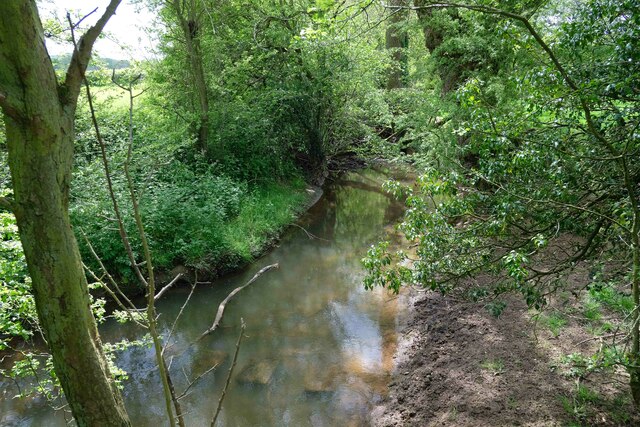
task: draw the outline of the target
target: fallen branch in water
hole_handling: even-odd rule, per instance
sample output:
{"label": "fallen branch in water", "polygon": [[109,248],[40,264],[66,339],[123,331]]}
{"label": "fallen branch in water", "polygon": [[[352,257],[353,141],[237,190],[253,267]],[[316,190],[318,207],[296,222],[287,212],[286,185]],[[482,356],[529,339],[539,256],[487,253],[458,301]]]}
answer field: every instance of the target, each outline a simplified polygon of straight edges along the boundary
{"label": "fallen branch in water", "polygon": [[215,319],[211,327],[207,330],[199,337],[197,341],[202,339],[216,330],[219,325],[223,315],[225,307],[229,300],[236,294],[243,289],[255,282],[259,276],[272,269],[280,267],[278,263],[276,263],[265,267],[258,271],[246,284],[235,289],[221,302],[218,308],[217,314]]}
{"label": "fallen branch in water", "polygon": [[[236,345],[234,356],[232,361],[222,393],[218,402],[218,406],[217,407],[211,423],[211,427],[215,426],[218,416],[221,410],[223,401],[230,383],[230,381],[234,367],[235,367],[243,335],[246,327],[243,319],[241,319],[241,328]],[[253,277],[255,278],[262,272],[268,269],[276,267],[277,269],[278,263],[270,266],[266,267]]]}
{"label": "fallen branch in water", "polygon": [[190,381],[186,375],[186,373],[185,372],[185,377],[188,383],[188,384],[184,391],[176,398],[179,400],[189,395],[190,395],[189,391],[198,381],[209,373],[216,369],[219,365],[215,364],[208,369],[204,372],[198,375],[194,380]]}
{"label": "fallen branch in water", "polygon": [[294,223],[287,224],[298,228],[302,230],[307,236],[310,240],[315,239],[321,240],[327,242],[331,242],[330,240],[322,238],[311,233],[303,227],[299,225]]}
{"label": "fallen branch in water", "polygon": [[177,283],[179,279],[183,277],[184,273],[180,273],[175,276],[173,280],[172,280],[166,285],[155,295],[154,300],[154,301],[158,301],[165,292],[169,289],[176,283]]}

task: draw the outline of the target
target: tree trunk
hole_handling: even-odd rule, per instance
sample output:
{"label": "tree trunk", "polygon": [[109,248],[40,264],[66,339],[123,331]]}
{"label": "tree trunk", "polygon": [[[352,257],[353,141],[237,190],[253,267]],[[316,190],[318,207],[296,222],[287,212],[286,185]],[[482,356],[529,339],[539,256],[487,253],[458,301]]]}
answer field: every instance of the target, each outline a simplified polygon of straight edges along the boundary
{"label": "tree trunk", "polygon": [[625,164],[623,164],[623,169],[625,176],[625,182],[633,208],[633,222],[631,239],[632,247],[632,270],[631,274],[632,296],[634,305],[634,309],[631,318],[632,322],[631,331],[632,342],[630,351],[628,355],[630,365],[627,369],[630,375],[630,386],[632,394],[636,407],[640,407],[640,304],[640,207],[638,203],[634,183]]}
{"label": "tree trunk", "polygon": [[101,20],[87,32],[90,37],[81,39],[80,50],[73,54],[72,65],[78,70],[69,70],[65,84],[59,87],[50,59],[45,49],[43,31],[34,0],[0,2],[0,101],[5,121],[9,158],[15,202],[13,206],[31,278],[39,320],[53,358],[54,367],[78,426],[126,426],[130,425],[120,394],[111,377],[91,310],[87,285],[76,240],[71,227],[68,214],[69,193],[73,158],[75,108],[80,85],[93,43],[120,1],[112,0]]}
{"label": "tree trunk", "polygon": [[70,149],[73,145],[73,133],[68,119],[64,124],[50,117],[32,124],[25,128],[5,117],[9,150],[9,160],[15,197],[14,209],[32,282],[38,316],[53,358],[55,370],[78,425],[105,426],[125,426],[129,424],[122,400],[113,382],[103,353],[94,318],[91,312],[87,285],[76,241],[68,217],[68,187],[71,167]]}
{"label": "tree trunk", "polygon": [[[389,23],[386,29],[385,38],[385,48],[390,51],[392,62],[392,66],[389,72],[387,83],[387,89],[391,90],[404,87],[407,73],[407,60],[406,49],[408,46],[408,35],[406,30],[402,26],[407,17],[406,9],[401,9],[393,10],[389,19]],[[405,0],[392,0],[391,6],[399,7],[406,6]]]}
{"label": "tree trunk", "polygon": [[[414,0],[414,4],[417,16],[421,24],[423,31],[426,49],[432,54],[437,48],[441,46],[445,38],[444,29],[436,26],[432,20],[433,9],[423,8],[422,7],[431,3],[427,0]],[[461,83],[461,75],[460,70],[469,64],[446,64],[440,63],[437,68],[442,84],[442,94],[445,95],[456,89]],[[449,12],[455,20],[457,11]],[[449,62],[454,61],[454,58],[448,57]]]}
{"label": "tree trunk", "polygon": [[192,75],[194,84],[197,94],[198,113],[199,119],[196,130],[197,136],[197,146],[204,154],[208,153],[209,125],[209,110],[208,91],[204,71],[202,51],[200,45],[200,20],[198,16],[195,0],[192,0],[184,4],[188,10],[184,9],[181,4],[181,0],[174,0],[168,4],[172,7],[184,36],[188,60],[188,65]]}
{"label": "tree trunk", "polygon": [[632,343],[631,350],[628,355],[630,365],[627,369],[630,375],[629,382],[634,402],[636,407],[640,407],[640,315],[638,311],[640,308],[640,248],[637,233],[635,236],[633,247],[632,287],[632,296],[634,304],[634,311],[631,317],[632,321],[632,327],[631,331],[632,339]]}
{"label": "tree trunk", "polygon": [[187,51],[197,93],[199,109],[199,120],[197,134],[197,142],[198,146],[204,153],[208,153],[209,125],[209,111],[208,92],[204,72],[202,56],[197,33],[191,34],[187,37]]}

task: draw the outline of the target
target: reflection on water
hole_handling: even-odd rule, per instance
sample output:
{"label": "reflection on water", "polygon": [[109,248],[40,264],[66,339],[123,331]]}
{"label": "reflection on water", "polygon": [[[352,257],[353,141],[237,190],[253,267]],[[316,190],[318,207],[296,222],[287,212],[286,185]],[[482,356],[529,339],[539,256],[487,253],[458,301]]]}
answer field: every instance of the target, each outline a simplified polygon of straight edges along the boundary
{"label": "reflection on water", "polygon": [[[190,382],[214,365],[219,367],[194,385],[182,402],[188,426],[209,425],[228,371],[242,317],[248,326],[218,425],[233,426],[367,426],[370,407],[383,395],[393,366],[400,299],[394,298],[382,291],[365,292],[362,285],[363,271],[359,263],[369,245],[377,240],[386,226],[401,214],[401,206],[378,189],[386,177],[383,173],[369,170],[350,174],[327,190],[324,196],[298,224],[319,239],[311,239],[300,229],[292,228],[276,249],[258,261],[244,273],[225,278],[213,286],[201,286],[196,292],[174,332],[173,345],[167,350],[173,379],[178,390],[184,390]],[[123,387],[126,404],[134,426],[156,426],[165,414],[152,348],[132,348],[119,355],[117,363],[130,374]],[[66,425],[60,412],[54,413],[40,402],[29,403],[3,398],[0,403],[2,425]],[[228,304],[221,328],[195,345],[190,345],[212,323],[219,303],[234,288],[246,282],[259,267],[277,262],[281,269],[267,273]],[[159,302],[160,322],[166,335],[189,291],[185,288],[176,290]],[[116,341],[125,336],[132,339],[141,336],[136,327],[107,324],[101,329],[103,340]]]}

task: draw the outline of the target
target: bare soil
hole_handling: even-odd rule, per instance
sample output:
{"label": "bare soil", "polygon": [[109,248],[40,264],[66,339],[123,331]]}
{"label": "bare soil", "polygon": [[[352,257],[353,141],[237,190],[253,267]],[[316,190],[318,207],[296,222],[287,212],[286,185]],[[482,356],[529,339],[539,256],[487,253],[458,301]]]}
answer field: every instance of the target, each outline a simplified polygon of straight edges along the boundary
{"label": "bare soil", "polygon": [[[581,380],[567,374],[569,366],[562,362],[562,356],[575,352],[590,354],[597,350],[599,343],[579,319],[569,318],[561,329],[553,331],[533,321],[531,313],[519,299],[513,297],[499,319],[490,314],[482,304],[458,300],[428,291],[418,293],[414,301],[413,313],[403,331],[397,357],[397,365],[387,398],[372,412],[372,423],[376,426],[599,426],[640,425],[640,419],[630,403],[628,378],[623,370],[592,374]],[[553,302],[564,305],[576,303],[571,295]],[[578,384],[591,392],[586,400],[577,393]]]}

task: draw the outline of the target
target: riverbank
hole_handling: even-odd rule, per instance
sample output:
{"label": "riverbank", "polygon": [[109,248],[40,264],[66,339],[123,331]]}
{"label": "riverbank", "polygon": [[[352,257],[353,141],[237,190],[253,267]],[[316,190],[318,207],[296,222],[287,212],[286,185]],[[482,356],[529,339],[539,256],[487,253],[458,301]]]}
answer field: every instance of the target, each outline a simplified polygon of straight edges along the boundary
{"label": "riverbank", "polygon": [[[396,359],[396,368],[386,400],[374,409],[372,417],[375,427],[406,426],[597,426],[640,425],[640,419],[631,406],[626,373],[622,370],[606,373],[595,373],[582,378],[573,375],[566,356],[572,353],[593,354],[600,344],[588,331],[588,325],[577,316],[556,323],[545,321],[534,322],[532,314],[520,300],[513,297],[499,319],[491,315],[482,304],[463,301],[429,291],[416,291],[409,321],[402,331]],[[569,298],[566,302],[559,299],[552,304],[577,304]]]}
{"label": "riverbank", "polygon": [[160,282],[166,284],[179,275],[183,281],[193,282],[197,278],[201,281],[209,281],[241,270],[266,253],[275,246],[285,231],[319,201],[323,193],[322,187],[310,184],[305,184],[288,187],[284,186],[277,189],[275,197],[266,198],[262,200],[251,200],[237,218],[231,222],[224,236],[230,241],[229,252],[215,263],[198,266],[186,266],[181,264],[159,270],[158,275]]}
{"label": "riverbank", "polygon": [[[195,281],[196,277],[201,281],[209,281],[241,271],[257,259],[263,256],[276,246],[289,227],[301,227],[295,223],[306,214],[323,196],[325,186],[339,180],[342,175],[369,167],[374,170],[388,171],[392,167],[400,177],[411,173],[401,165],[393,165],[380,161],[369,164],[357,157],[348,156],[330,160],[328,164],[328,172],[317,176],[314,180],[307,179],[290,185],[284,184],[275,189],[275,193],[282,197],[266,198],[261,201],[253,201],[253,205],[256,209],[245,209],[249,212],[241,212],[235,220],[230,223],[230,229],[225,234],[234,242],[229,253],[217,262],[203,265],[199,268],[195,266],[174,265],[169,268],[159,268],[158,276],[161,284],[167,284],[180,273],[183,281]],[[270,220],[265,224],[260,224],[261,218]],[[274,205],[274,200],[282,200],[279,204]],[[375,191],[382,191],[378,187]]]}
{"label": "riverbank", "polygon": [[[384,171],[364,170],[349,174],[325,186],[325,195],[285,232],[273,249],[249,268],[217,280],[210,285],[197,286],[191,298],[187,287],[174,288],[158,301],[158,329],[166,331],[176,326],[168,342],[167,352],[176,390],[180,393],[190,386],[190,382],[218,363],[216,371],[200,377],[196,392],[185,397],[184,404],[188,409],[186,425],[209,425],[211,418],[211,401],[216,402],[225,384],[241,323],[246,323],[246,332],[221,414],[225,425],[368,425],[370,402],[381,400],[393,367],[392,357],[396,350],[396,322],[400,313],[406,312],[402,298],[391,298],[382,288],[370,293],[361,286],[364,272],[360,260],[369,245],[380,238],[402,214],[403,205],[378,189],[391,176]],[[115,353],[114,363],[129,374],[123,382],[123,395],[133,424],[137,426],[155,426],[164,407],[159,382],[151,348],[134,346]],[[6,399],[0,399],[0,424],[63,426],[67,423],[61,412],[54,412],[45,402],[10,398],[19,392],[11,380],[0,379],[0,387]],[[225,312],[221,327],[206,339],[198,340],[199,335],[211,326],[217,305],[234,289],[244,284],[261,267],[276,263],[281,267],[266,274],[231,301]],[[125,337],[132,341],[141,339],[146,331],[131,323],[123,324],[108,318],[99,328],[104,343],[118,343]],[[183,319],[173,325],[180,312]]]}

